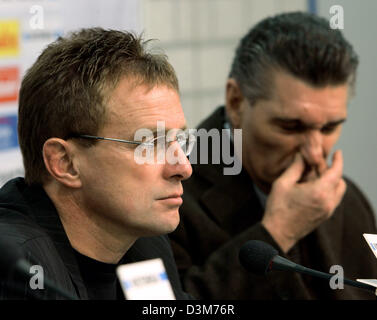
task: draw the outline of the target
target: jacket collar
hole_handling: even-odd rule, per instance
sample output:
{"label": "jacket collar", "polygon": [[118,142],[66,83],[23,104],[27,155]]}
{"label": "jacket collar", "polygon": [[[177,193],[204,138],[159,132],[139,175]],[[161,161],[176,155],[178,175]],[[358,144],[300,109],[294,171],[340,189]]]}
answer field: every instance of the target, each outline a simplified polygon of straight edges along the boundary
{"label": "jacket collar", "polygon": [[79,295],[80,299],[88,299],[88,294],[81,275],[74,253],[73,249],[65,232],[57,211],[53,203],[41,186],[33,186],[24,188],[23,195],[30,206],[33,215],[37,224],[45,230],[52,240],[67,269],[73,283]]}
{"label": "jacket collar", "polygon": [[[221,160],[220,164],[197,164],[193,165],[193,171],[199,176],[207,180],[211,186],[201,195],[199,200],[203,206],[207,208],[211,214],[221,225],[225,226],[234,225],[231,220],[237,219],[237,215],[241,214],[243,208],[252,208],[254,212],[243,212],[246,226],[249,221],[254,221],[257,217],[261,218],[263,214],[263,210],[254,189],[253,183],[244,167],[239,175],[223,175],[223,169],[225,165]],[[221,131],[224,127],[225,117],[225,107],[218,107],[213,114],[197,127],[209,130],[215,128]],[[197,150],[201,150],[198,146]]]}

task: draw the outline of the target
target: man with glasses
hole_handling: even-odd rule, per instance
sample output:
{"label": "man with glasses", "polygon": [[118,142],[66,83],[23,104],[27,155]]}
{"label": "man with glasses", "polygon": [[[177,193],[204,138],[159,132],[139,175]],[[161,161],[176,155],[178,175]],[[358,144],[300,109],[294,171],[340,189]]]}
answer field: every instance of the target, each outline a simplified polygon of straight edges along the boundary
{"label": "man with glasses", "polygon": [[186,291],[198,297],[211,299],[376,299],[373,293],[354,288],[334,289],[329,286],[329,282],[284,271],[272,271],[267,276],[248,273],[240,264],[238,254],[243,244],[249,240],[263,240],[278,249],[280,255],[302,265],[326,272],[333,266],[342,266],[345,278],[377,278],[377,263],[363,238],[363,233],[377,233],[373,211],[363,194],[349,179],[343,178],[343,158],[339,150],[330,157],[331,150],[340,136],[342,124],[347,119],[347,104],[353,92],[358,59],[352,47],[338,30],[332,30],[327,20],[305,13],[288,13],[267,18],[256,25],[243,37],[236,51],[227,82],[225,106],[220,107],[198,126],[206,130],[227,128],[242,129],[242,171],[239,175],[227,176],[222,173],[227,164],[194,164],[192,177],[184,183],[184,202],[181,208],[181,223],[171,237],[178,268]]}
{"label": "man with glasses", "polygon": [[[190,152],[185,147],[190,139],[185,132],[186,124],[179,97],[178,82],[174,71],[165,56],[147,52],[143,40],[128,32],[91,28],[76,32],[49,45],[26,74],[22,82],[19,101],[19,140],[25,168],[25,178],[12,179],[0,190],[0,232],[4,239],[19,246],[30,263],[42,267],[46,278],[52,279],[55,285],[79,299],[124,299],[114,271],[119,264],[161,257],[176,298],[183,299],[188,297],[181,289],[167,234],[175,229],[179,222],[178,208],[182,203],[182,181],[190,177],[192,171],[186,155]],[[34,296],[44,299],[58,299],[62,297],[48,290],[31,290],[28,279],[17,286],[22,290],[16,290],[15,275],[10,272],[0,284],[2,298],[27,298]],[[175,161],[157,162],[158,155],[171,149]],[[138,164],[137,148],[150,156],[147,163]],[[166,133],[156,131],[158,121],[163,121]],[[159,142],[163,140],[165,147],[161,149]]]}

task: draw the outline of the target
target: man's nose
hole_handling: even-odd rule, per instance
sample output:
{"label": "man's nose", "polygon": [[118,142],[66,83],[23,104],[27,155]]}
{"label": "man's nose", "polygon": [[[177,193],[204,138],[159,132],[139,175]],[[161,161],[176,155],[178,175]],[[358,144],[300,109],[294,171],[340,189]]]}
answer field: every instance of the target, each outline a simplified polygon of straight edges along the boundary
{"label": "man's nose", "polygon": [[313,131],[306,134],[303,140],[301,147],[301,153],[305,160],[308,165],[313,166],[317,166],[321,164],[324,160],[323,139],[322,134],[318,131]]}
{"label": "man's nose", "polygon": [[[169,147],[175,149],[169,149],[166,155],[165,164],[165,172],[168,178],[174,177],[180,180],[185,180],[189,178],[192,174],[192,167],[187,156],[177,141],[174,141]],[[174,156],[172,156],[172,152],[169,156],[170,151],[174,152]]]}

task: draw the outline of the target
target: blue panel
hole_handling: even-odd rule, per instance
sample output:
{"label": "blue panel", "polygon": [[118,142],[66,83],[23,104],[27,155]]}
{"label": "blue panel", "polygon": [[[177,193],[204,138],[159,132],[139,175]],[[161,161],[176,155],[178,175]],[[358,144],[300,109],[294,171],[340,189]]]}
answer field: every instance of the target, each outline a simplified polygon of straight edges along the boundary
{"label": "blue panel", "polygon": [[9,149],[16,148],[18,147],[17,126],[17,115],[12,115],[10,116],[0,116],[0,151],[3,151]]}
{"label": "blue panel", "polygon": [[307,0],[308,2],[308,10],[310,13],[317,14],[317,1],[315,0]]}

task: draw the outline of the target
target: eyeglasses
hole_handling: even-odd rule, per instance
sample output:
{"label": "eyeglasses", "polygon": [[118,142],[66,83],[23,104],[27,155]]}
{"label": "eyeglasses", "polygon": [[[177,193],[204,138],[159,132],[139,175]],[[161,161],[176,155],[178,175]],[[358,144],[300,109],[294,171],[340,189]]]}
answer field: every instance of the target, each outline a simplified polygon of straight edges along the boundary
{"label": "eyeglasses", "polygon": [[160,150],[162,149],[157,147],[171,144],[172,142],[177,141],[186,156],[188,156],[192,151],[196,141],[195,135],[185,132],[183,132],[178,134],[172,139],[166,135],[155,137],[152,139],[148,139],[145,141],[134,141],[114,138],[102,137],[89,135],[75,134],[70,135],[68,138],[79,138],[101,140],[108,141],[112,141],[143,146],[145,149],[154,150]]}

